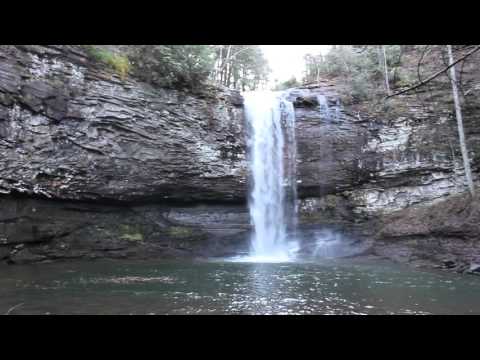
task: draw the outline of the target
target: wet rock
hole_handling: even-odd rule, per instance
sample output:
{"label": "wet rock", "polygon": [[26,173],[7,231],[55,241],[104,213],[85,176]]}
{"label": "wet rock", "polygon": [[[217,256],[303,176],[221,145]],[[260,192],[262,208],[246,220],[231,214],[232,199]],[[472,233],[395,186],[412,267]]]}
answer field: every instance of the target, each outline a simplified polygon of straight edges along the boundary
{"label": "wet rock", "polygon": [[16,252],[12,252],[12,253],[9,260],[13,263],[16,264],[23,264],[27,263],[38,262],[46,259],[46,256],[41,255],[33,253],[28,249],[23,249],[21,250]]}
{"label": "wet rock", "polygon": [[231,91],[230,94],[230,103],[235,106],[242,106],[244,102],[244,100],[239,91]]}
{"label": "wet rock", "polygon": [[156,258],[225,256],[248,250],[250,227],[248,209],[242,205],[200,205],[185,207],[157,204],[127,206],[98,204],[23,198],[23,199],[4,198],[1,203],[4,209],[11,209],[6,215],[9,220],[9,231],[20,239],[32,239],[31,228],[13,220],[27,217],[32,224],[48,224],[50,231],[48,241],[27,241],[19,243],[12,240],[6,245],[0,245],[0,258],[8,259],[10,263],[21,264],[50,260],[88,258],[128,258],[143,259]]}
{"label": "wet rock", "polygon": [[468,269],[468,273],[470,273],[480,275],[480,264],[478,263],[471,263]]}
{"label": "wet rock", "polygon": [[455,271],[458,273],[463,273],[468,272],[468,268],[469,268],[468,264],[464,263],[462,263],[460,264],[455,267]]}
{"label": "wet rock", "polygon": [[0,246],[0,260],[3,260],[7,258],[10,254],[10,249],[8,247],[4,246]]}
{"label": "wet rock", "polygon": [[295,105],[293,106],[299,108],[302,107],[315,107],[319,105],[319,103],[317,97],[313,96],[309,96],[305,97],[297,97],[293,103]]}
{"label": "wet rock", "polygon": [[458,264],[454,261],[452,260],[445,260],[447,261],[443,261],[443,266],[448,269],[451,269],[456,267],[457,265]]}
{"label": "wet rock", "polygon": [[[344,191],[350,190],[369,180],[369,167],[375,165],[374,156],[362,154],[362,148],[368,137],[368,131],[363,127],[355,123],[343,110],[341,106],[332,105],[330,109],[331,117],[326,117],[324,109],[318,106],[317,96],[324,95],[329,103],[337,104],[335,95],[326,96],[328,90],[321,87],[312,89],[296,89],[291,92],[292,101],[296,98],[309,99],[315,99],[317,105],[309,107],[297,107],[295,111],[296,121],[297,167],[298,190],[299,196],[305,198],[310,197],[314,198],[332,194],[338,194]],[[300,92],[301,96],[294,95],[296,91]]]}
{"label": "wet rock", "polygon": [[350,204],[347,199],[341,196],[331,195],[327,195],[323,197],[309,198],[301,199],[299,202],[299,213],[300,221],[304,223],[325,224],[331,222],[335,223],[350,222],[354,222],[354,216]]}

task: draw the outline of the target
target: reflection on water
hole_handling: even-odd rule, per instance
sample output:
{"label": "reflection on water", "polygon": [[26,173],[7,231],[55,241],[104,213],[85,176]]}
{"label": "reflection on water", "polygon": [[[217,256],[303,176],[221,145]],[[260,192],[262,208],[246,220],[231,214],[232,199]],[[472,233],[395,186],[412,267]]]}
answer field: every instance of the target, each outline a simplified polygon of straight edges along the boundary
{"label": "reflection on water", "polygon": [[0,313],[21,314],[480,314],[480,278],[432,271],[419,271],[390,264],[333,260],[320,263],[247,263],[215,261],[205,262],[123,262],[106,261],[65,263],[2,267],[0,281]]}

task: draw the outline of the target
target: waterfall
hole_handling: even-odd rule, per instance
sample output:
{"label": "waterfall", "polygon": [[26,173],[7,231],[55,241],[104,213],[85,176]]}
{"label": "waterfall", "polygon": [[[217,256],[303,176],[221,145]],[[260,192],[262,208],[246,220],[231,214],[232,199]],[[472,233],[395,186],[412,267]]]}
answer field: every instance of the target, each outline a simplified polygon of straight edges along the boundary
{"label": "waterfall", "polygon": [[321,113],[327,120],[331,120],[331,115],[330,110],[327,99],[324,95],[317,95],[317,101],[318,101]]}
{"label": "waterfall", "polygon": [[249,208],[251,220],[254,230],[251,241],[250,259],[258,261],[286,261],[291,260],[296,247],[295,232],[297,221],[296,182],[296,161],[295,118],[293,104],[287,100],[285,93],[271,92],[253,92],[244,94],[245,100],[244,104],[247,123],[249,127],[248,150],[252,178],[249,201]]}

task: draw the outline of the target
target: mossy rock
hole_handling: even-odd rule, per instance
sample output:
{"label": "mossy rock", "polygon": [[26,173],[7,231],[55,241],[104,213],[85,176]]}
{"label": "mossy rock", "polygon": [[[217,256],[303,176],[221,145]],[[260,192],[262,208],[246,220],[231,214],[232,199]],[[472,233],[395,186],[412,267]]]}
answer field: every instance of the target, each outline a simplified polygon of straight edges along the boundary
{"label": "mossy rock", "polygon": [[179,241],[184,240],[188,242],[193,242],[207,239],[208,235],[204,232],[199,229],[189,227],[179,226],[171,226],[166,230],[166,234],[170,239]]}
{"label": "mossy rock", "polygon": [[130,241],[144,241],[143,234],[139,233],[134,233],[132,234],[125,234],[121,236],[121,240],[122,239]]}
{"label": "mossy rock", "polygon": [[125,224],[121,224],[119,228],[120,228],[121,234],[120,238],[124,240],[131,241],[143,241],[144,239],[143,235],[136,226],[129,225]]}
{"label": "mossy rock", "polygon": [[12,97],[12,96],[9,95],[4,93],[0,93],[0,104],[7,106],[11,106],[12,105],[14,101]]}
{"label": "mossy rock", "polygon": [[171,226],[173,227],[169,227],[167,231],[169,236],[176,238],[186,238],[193,237],[195,233],[193,229],[191,228],[179,226]]}

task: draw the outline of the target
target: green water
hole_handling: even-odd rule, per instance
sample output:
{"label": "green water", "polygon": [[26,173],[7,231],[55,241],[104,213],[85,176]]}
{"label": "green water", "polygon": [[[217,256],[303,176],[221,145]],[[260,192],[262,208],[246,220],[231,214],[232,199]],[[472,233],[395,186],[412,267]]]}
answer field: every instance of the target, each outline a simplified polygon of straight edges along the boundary
{"label": "green water", "polygon": [[219,261],[185,262],[117,261],[89,261],[0,267],[0,314],[43,314],[480,314],[480,277],[430,271],[422,271],[387,263],[376,262],[332,261],[317,263],[292,263],[276,264],[236,263]]}

